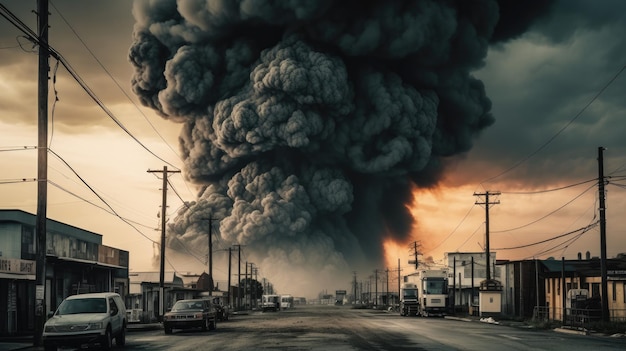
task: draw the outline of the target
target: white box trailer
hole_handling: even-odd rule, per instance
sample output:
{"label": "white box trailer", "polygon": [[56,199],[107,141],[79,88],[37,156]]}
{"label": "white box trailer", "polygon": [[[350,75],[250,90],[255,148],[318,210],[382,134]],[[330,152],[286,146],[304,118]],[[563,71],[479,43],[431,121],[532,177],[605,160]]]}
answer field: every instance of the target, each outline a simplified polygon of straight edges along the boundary
{"label": "white box trailer", "polygon": [[400,315],[438,316],[445,316],[448,306],[448,269],[428,269],[426,270],[420,270],[414,274],[405,277],[405,282],[401,294],[401,304]]}

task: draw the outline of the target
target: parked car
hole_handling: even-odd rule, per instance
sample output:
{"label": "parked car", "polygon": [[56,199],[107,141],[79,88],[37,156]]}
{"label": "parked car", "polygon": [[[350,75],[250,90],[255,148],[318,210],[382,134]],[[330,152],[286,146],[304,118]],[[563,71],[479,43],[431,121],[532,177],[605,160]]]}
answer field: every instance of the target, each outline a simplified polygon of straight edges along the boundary
{"label": "parked car", "polygon": [[204,331],[217,329],[217,316],[216,309],[210,301],[202,299],[190,299],[188,300],[179,300],[173,305],[172,309],[165,313],[163,317],[163,326],[166,334],[170,334],[176,329],[201,328]]}
{"label": "parked car", "polygon": [[105,350],[111,349],[114,337],[117,345],[121,346],[125,345],[127,321],[125,306],[119,294],[115,293],[90,293],[69,296],[60,304],[56,310],[45,323],[42,338],[43,347],[47,351],[54,351],[63,346],[82,347],[98,344]]}

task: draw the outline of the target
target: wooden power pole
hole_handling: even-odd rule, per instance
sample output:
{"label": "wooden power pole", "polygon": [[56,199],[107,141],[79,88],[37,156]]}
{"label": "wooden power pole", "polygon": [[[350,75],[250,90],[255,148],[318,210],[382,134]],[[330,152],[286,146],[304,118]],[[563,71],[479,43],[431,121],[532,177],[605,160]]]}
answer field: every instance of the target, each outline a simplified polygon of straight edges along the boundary
{"label": "wooden power pole", "polygon": [[161,226],[160,256],[160,270],[159,293],[159,319],[160,321],[164,313],[164,280],[165,258],[165,244],[166,224],[167,192],[167,188],[168,180],[167,182],[168,173],[180,173],[180,170],[168,170],[166,165],[162,170],[148,170],[147,173],[162,173],[163,180],[162,191]]}
{"label": "wooden power pole", "polygon": [[36,226],[36,267],[35,318],[33,345],[40,346],[46,316],[45,285],[46,260],[47,206],[47,160],[48,150],[47,146],[48,138],[48,84],[49,62],[48,29],[48,0],[38,0],[37,5],[39,42],[38,53],[38,157],[37,201]]}
{"label": "wooden power pole", "polygon": [[486,201],[482,202],[476,201],[475,203],[479,205],[485,205],[486,215],[486,232],[485,241],[486,263],[486,279],[487,281],[491,280],[491,274],[490,251],[489,226],[489,209],[490,205],[500,204],[499,200],[491,202],[489,200],[489,195],[493,195],[497,196],[501,194],[500,192],[491,192],[487,191],[484,193],[474,193],[474,196],[484,196]]}
{"label": "wooden power pole", "polygon": [[608,294],[607,271],[607,260],[606,237],[606,218],[605,211],[606,213],[605,196],[605,181],[603,166],[603,155],[604,147],[598,147],[598,178],[599,200],[600,229],[601,263],[601,297],[602,319],[605,322],[609,322]]}

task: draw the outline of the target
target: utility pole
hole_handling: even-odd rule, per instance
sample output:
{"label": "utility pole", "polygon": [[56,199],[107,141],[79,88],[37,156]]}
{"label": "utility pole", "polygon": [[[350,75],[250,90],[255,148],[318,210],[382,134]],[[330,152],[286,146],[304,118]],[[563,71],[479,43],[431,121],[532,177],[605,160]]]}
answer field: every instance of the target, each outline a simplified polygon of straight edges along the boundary
{"label": "utility pole", "polygon": [[418,247],[421,247],[421,243],[417,241],[415,241],[410,245],[411,252],[414,256],[414,260],[409,260],[408,263],[410,264],[414,264],[415,266],[415,270],[419,269],[418,268],[419,263],[418,260],[418,255],[422,254],[419,251]]}
{"label": "utility pole", "polygon": [[481,205],[485,205],[486,215],[486,232],[485,241],[486,263],[486,279],[487,281],[491,280],[491,274],[490,251],[489,228],[489,209],[490,205],[500,204],[499,200],[492,202],[489,201],[489,195],[497,196],[501,194],[500,192],[491,192],[487,191],[484,193],[474,193],[474,196],[484,196],[486,201],[482,202],[476,201],[475,204]]}
{"label": "utility pole", "polygon": [[[257,267],[252,268],[251,266],[252,271],[254,274],[254,280],[253,287],[254,295],[253,293],[254,298],[253,303],[250,304],[255,306],[257,306],[258,293],[257,289],[258,285],[258,267]],[[252,272],[251,275],[252,277]]]}
{"label": "utility pole", "polygon": [[375,272],[375,295],[374,300],[375,298],[375,304],[374,304],[377,308],[378,304],[378,269],[376,269]]}
{"label": "utility pole", "polygon": [[353,286],[354,302],[352,303],[356,304],[357,286],[357,272],[355,271],[353,271]]}
{"label": "utility pole", "polygon": [[601,263],[601,296],[602,318],[604,322],[609,322],[608,294],[607,277],[607,261],[606,238],[606,220],[605,213],[606,209],[605,202],[605,181],[603,166],[603,155],[604,147],[598,147],[598,181],[599,199],[600,229]]}
{"label": "utility pole", "polygon": [[161,230],[160,253],[160,270],[159,293],[159,320],[161,320],[164,313],[164,280],[165,258],[165,244],[166,222],[167,194],[167,186],[168,182],[167,179],[168,173],[180,173],[180,170],[172,170],[168,171],[167,166],[164,166],[163,170],[148,170],[147,173],[162,173],[163,177],[162,194],[161,219]]}
{"label": "utility pole", "polygon": [[247,310],[248,300],[249,293],[248,288],[249,284],[248,275],[248,263],[246,260],[245,265],[245,277],[244,279],[245,283],[244,290],[246,310]]}
{"label": "utility pole", "polygon": [[397,278],[398,276],[398,307],[399,307],[401,288],[401,284],[400,280],[401,276],[400,259],[399,257],[398,259],[398,267],[397,271],[398,275]]}
{"label": "utility pole", "polygon": [[46,316],[45,285],[46,260],[47,208],[47,163],[48,150],[47,146],[48,138],[48,84],[49,62],[48,29],[48,0],[38,0],[37,5],[39,42],[38,53],[38,160],[37,203],[36,226],[36,279],[35,302],[35,322],[33,343],[35,347],[40,345]]}
{"label": "utility pole", "polygon": [[204,220],[208,220],[209,222],[209,226],[208,245],[209,245],[208,252],[208,272],[210,279],[209,290],[209,294],[211,294],[213,290],[214,286],[214,281],[212,273],[213,271],[213,255],[212,234],[212,221],[216,219],[213,218],[204,218]]}
{"label": "utility pole", "polygon": [[236,309],[238,312],[241,308],[241,245],[235,245],[233,246],[237,246],[238,252],[238,275],[237,294],[237,300]]}
{"label": "utility pole", "polygon": [[228,275],[227,291],[228,301],[228,305],[232,307],[233,303],[231,300],[232,296],[231,295],[231,265],[232,253],[232,249],[230,246],[228,249],[229,256]]}
{"label": "utility pole", "polygon": [[386,305],[389,305],[390,298],[389,297],[389,269],[387,268],[385,272],[386,274],[386,301],[387,299]]}

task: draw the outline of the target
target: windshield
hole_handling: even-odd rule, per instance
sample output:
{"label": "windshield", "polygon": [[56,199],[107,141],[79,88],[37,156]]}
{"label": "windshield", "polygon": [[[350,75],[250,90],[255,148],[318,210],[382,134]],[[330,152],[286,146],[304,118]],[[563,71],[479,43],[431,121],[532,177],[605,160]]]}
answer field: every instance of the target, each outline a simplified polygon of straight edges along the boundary
{"label": "windshield", "polygon": [[107,313],[107,308],[106,299],[102,298],[86,298],[84,299],[76,299],[66,300],[58,307],[57,315],[79,314],[82,313]]}
{"label": "windshield", "polygon": [[424,282],[425,286],[425,294],[447,294],[447,284],[445,280],[441,279],[433,280],[429,279]]}
{"label": "windshield", "polygon": [[203,305],[202,301],[177,301],[172,308],[172,311],[197,310],[199,310],[203,309]]}
{"label": "windshield", "polygon": [[406,300],[406,298],[412,299],[416,299],[417,297],[417,289],[404,289],[403,296]]}

